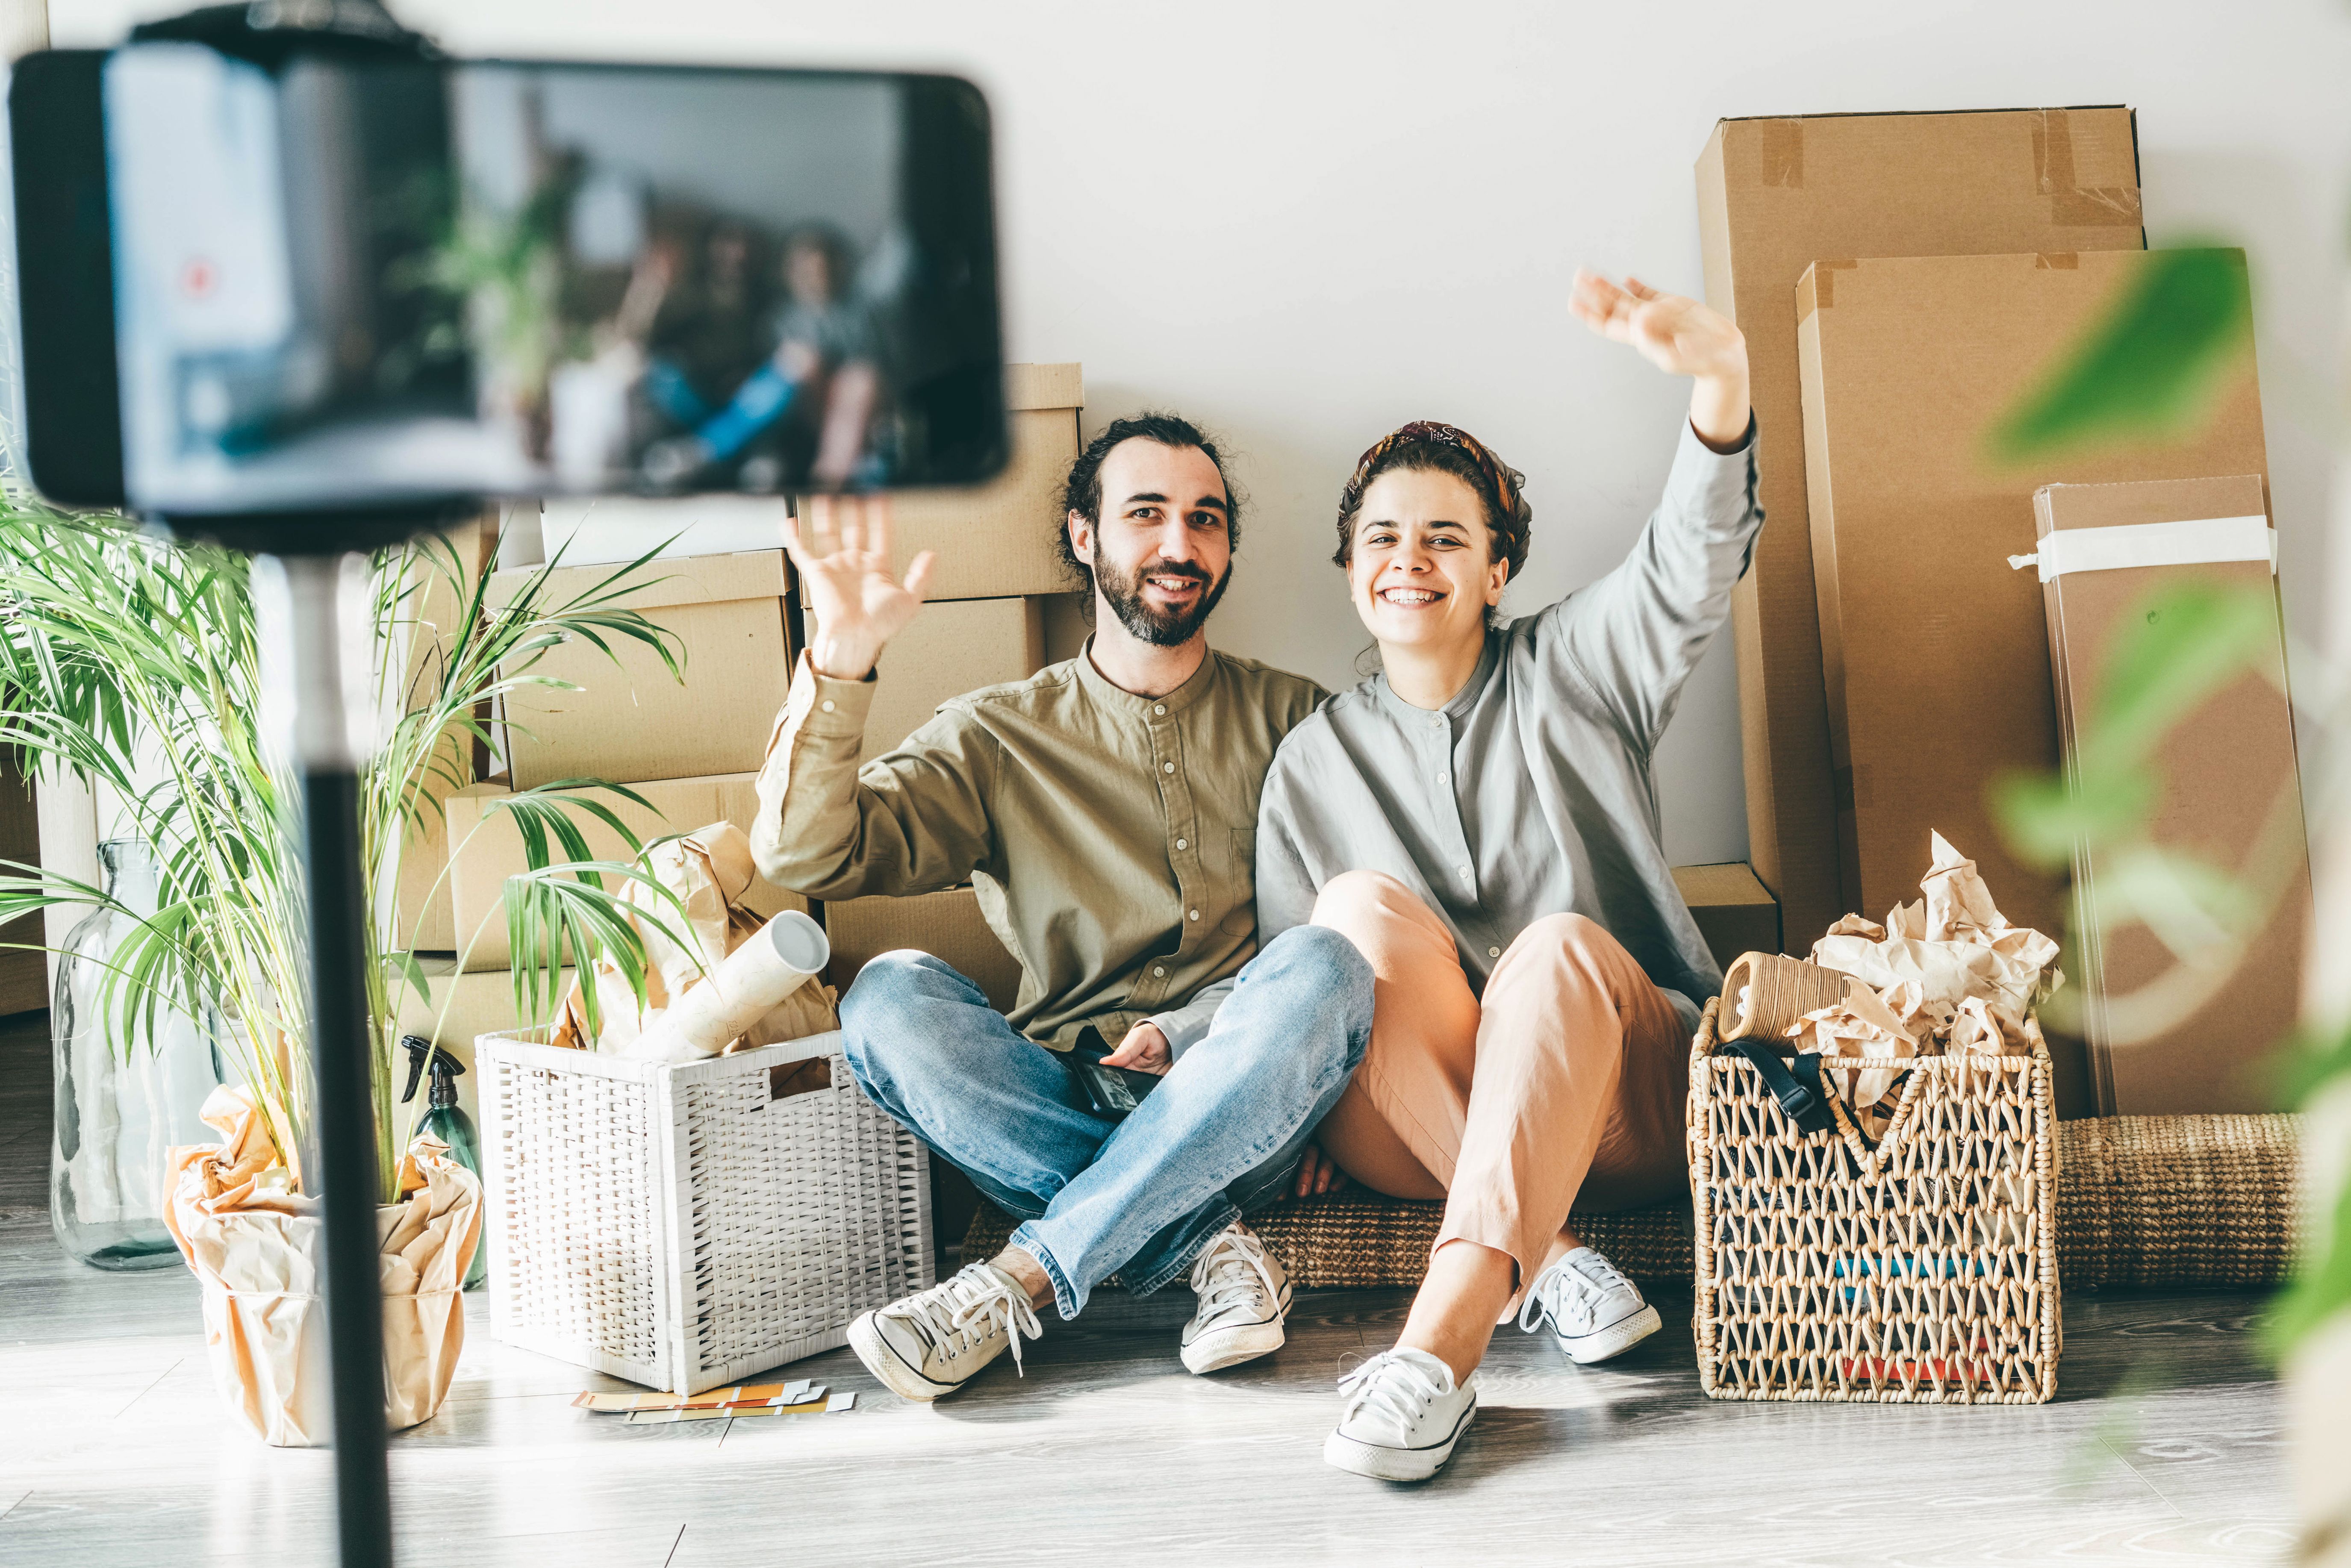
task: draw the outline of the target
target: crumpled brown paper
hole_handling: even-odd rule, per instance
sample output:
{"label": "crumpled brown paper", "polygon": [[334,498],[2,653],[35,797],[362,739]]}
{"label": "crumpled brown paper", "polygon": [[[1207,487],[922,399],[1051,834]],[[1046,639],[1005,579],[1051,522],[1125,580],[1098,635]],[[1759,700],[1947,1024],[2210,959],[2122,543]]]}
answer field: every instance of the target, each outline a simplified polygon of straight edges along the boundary
{"label": "crumpled brown paper", "polygon": [[[1975,1051],[2001,1054],[2030,1051],[2026,1019],[2064,979],[2053,967],[2060,950],[2057,941],[2036,930],[2012,925],[2001,914],[1973,862],[1937,833],[1932,835],[1933,865],[1921,884],[1922,901],[1893,909],[1883,925],[1852,915],[1840,919],[1812,948],[1811,962],[1862,980],[1842,1004],[1808,1014],[1787,1032],[1802,1050],[1855,1058]],[[1893,1109],[1883,1100],[1896,1074],[1885,1069],[1859,1072],[1849,1097],[1867,1136],[1879,1136]]]}
{"label": "crumpled brown paper", "polygon": [[[267,1443],[279,1447],[324,1446],[331,1437],[323,1286],[323,1227],[317,1197],[296,1192],[249,1088],[215,1087],[203,1107],[202,1119],[224,1135],[221,1144],[175,1147],[167,1156],[164,1217],[184,1258],[202,1283],[209,1359],[223,1396]],[[402,1201],[377,1207],[383,1303],[388,1426],[396,1431],[430,1418],[446,1396],[464,1343],[463,1280],[482,1237],[482,1195],[478,1180],[435,1139],[419,1137],[398,1169]]]}
{"label": "crumpled brown paper", "polygon": [[[623,1053],[672,1000],[705,980],[705,976],[767,922],[738,904],[758,876],[747,836],[732,822],[720,821],[656,847],[648,857],[653,877],[684,906],[685,917],[645,884],[631,882],[621,895],[632,907],[690,938],[691,950],[669,940],[653,921],[632,913],[632,924],[644,942],[650,962],[643,1013],[616,964],[600,955],[591,970],[602,1025],[601,1035],[589,1030],[577,978],[555,1023],[552,1044]],[[837,994],[819,978],[799,987],[726,1048],[729,1053],[838,1030]]]}

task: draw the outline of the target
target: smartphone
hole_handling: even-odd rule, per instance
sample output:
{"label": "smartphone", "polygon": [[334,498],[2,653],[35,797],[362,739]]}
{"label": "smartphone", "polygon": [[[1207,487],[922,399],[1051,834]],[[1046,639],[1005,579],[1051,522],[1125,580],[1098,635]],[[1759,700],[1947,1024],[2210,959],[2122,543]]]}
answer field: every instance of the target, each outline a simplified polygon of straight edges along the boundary
{"label": "smartphone", "polygon": [[26,56],[9,75],[7,122],[16,296],[0,319],[16,331],[18,471],[55,502],[173,517],[393,508],[482,497],[847,490],[977,483],[1007,458],[988,112],[976,87],[948,76],[499,61],[390,61],[298,57],[271,69],[190,42]]}

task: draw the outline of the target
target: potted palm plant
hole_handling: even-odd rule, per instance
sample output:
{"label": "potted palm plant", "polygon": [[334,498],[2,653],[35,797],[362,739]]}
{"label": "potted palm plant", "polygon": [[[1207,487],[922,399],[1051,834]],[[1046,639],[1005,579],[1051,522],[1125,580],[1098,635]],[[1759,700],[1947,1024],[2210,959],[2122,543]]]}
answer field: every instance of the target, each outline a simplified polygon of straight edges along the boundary
{"label": "potted palm plant", "polygon": [[[307,976],[296,785],[286,751],[267,730],[249,562],[225,551],[167,545],[120,517],[66,514],[14,494],[0,497],[0,741],[26,765],[105,787],[152,872],[137,898],[36,866],[0,862],[0,922],[60,904],[108,915],[120,936],[99,960],[97,988],[108,1044],[127,1061],[188,1020],[202,1020],[222,1083],[204,1109],[224,1144],[186,1151],[163,1176],[181,1195],[172,1233],[202,1276],[211,1249],[179,1222],[259,1225],[283,1272],[303,1274],[316,1241],[304,1151],[311,1146]],[[471,563],[453,539],[436,535],[381,554],[373,564],[378,737],[362,779],[360,835],[369,872],[368,987],[379,1201],[386,1209],[387,1330],[388,1356],[422,1358],[407,1378],[393,1365],[392,1420],[400,1427],[428,1417],[446,1388],[463,1332],[458,1282],[479,1237],[478,1185],[433,1148],[406,1148],[393,1101],[399,1047],[394,1019],[403,987],[428,994],[397,889],[402,852],[455,789],[468,783],[495,699],[527,685],[564,685],[532,668],[547,651],[569,639],[650,645],[679,674],[667,634],[620,603],[649,554],[573,592],[553,590],[550,563],[500,606],[489,603],[490,551]],[[643,846],[594,788],[639,800],[622,787],[575,779],[501,798],[498,807],[520,821],[528,870],[508,886],[517,999],[539,1015],[551,1011],[564,947],[596,953],[643,996],[645,895],[632,908],[620,895],[640,867],[590,858],[582,824],[601,820],[635,853]],[[303,1323],[240,1317],[233,1285],[208,1280],[207,1311],[223,1388],[272,1442],[312,1440],[301,1364]],[[283,1277],[251,1288],[300,1293],[304,1280]]]}

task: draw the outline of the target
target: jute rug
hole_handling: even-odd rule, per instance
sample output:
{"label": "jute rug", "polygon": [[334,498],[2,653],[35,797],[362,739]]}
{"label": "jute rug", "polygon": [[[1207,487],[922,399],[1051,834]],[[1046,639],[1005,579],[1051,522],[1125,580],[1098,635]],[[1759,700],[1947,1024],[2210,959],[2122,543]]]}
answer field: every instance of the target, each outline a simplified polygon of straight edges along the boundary
{"label": "jute rug", "polygon": [[[2201,1115],[2094,1119],[2059,1123],[2058,1250],[2060,1280],[2068,1291],[2131,1286],[2269,1286],[2283,1281],[2291,1264],[2296,1229],[2299,1118],[2288,1115]],[[1286,1201],[1251,1217],[1250,1222],[1300,1288],[1414,1286],[1419,1282],[1440,1221],[1441,1204],[1391,1199],[1353,1187],[1340,1195]],[[1684,1204],[1633,1212],[1572,1216],[1577,1233],[1637,1281],[1687,1283],[1693,1271],[1690,1209]],[[964,1238],[965,1259],[989,1257],[1006,1243],[1013,1223],[991,1205],[982,1203]]]}

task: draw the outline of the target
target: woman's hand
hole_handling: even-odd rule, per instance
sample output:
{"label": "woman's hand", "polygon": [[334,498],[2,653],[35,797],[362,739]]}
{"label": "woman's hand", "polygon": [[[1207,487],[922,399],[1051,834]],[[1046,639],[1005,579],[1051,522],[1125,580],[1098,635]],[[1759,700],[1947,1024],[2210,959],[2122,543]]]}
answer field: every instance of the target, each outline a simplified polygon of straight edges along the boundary
{"label": "woman's hand", "polygon": [[928,550],[914,557],[902,584],[890,574],[892,538],[887,499],[817,496],[801,500],[802,517],[785,521],[785,543],[803,587],[804,606],[818,624],[808,652],[818,673],[838,679],[861,681],[872,668],[884,643],[909,622],[924,601],[934,557]]}
{"label": "woman's hand", "polygon": [[1733,450],[1744,438],[1750,419],[1748,357],[1743,335],[1729,319],[1695,299],[1661,292],[1629,276],[1622,287],[1587,270],[1578,269],[1571,290],[1570,311],[1591,329],[1613,341],[1628,344],[1665,372],[1695,377],[1690,420],[1698,436],[1718,450]]}
{"label": "woman's hand", "polygon": [[1318,1145],[1311,1142],[1303,1148],[1294,1192],[1300,1197],[1342,1191],[1348,1184],[1349,1179],[1326,1152],[1321,1150]]}

